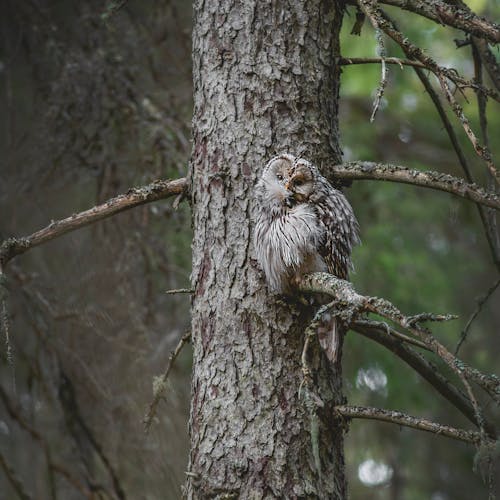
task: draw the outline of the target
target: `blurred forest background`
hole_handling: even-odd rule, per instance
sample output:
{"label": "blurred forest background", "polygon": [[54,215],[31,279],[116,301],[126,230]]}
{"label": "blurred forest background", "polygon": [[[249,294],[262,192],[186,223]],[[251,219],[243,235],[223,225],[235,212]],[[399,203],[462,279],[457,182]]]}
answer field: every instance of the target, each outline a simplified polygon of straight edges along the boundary
{"label": "blurred forest background", "polygon": [[[153,378],[163,372],[170,351],[189,326],[189,296],[164,294],[169,289],[189,286],[191,233],[189,207],[184,202],[176,212],[170,202],[161,202],[132,210],[44,245],[11,262],[1,285],[0,497],[8,499],[19,497],[77,499],[94,495],[140,499],[179,499],[187,465],[191,350],[186,346],[170,375],[169,391],[147,436],[141,422],[152,397]],[[0,10],[0,238],[26,235],[56,220],[92,206],[135,186],[157,179],[185,176],[190,155],[190,124],[192,108],[191,47],[191,4],[180,0],[100,1],[2,0]],[[453,349],[480,296],[493,284],[496,274],[474,204],[439,192],[383,182],[357,181],[346,191],[360,221],[363,244],[355,252],[354,284],[362,293],[386,297],[407,313],[426,311],[458,313],[460,319],[435,327],[437,337]],[[345,160],[372,160],[463,175],[435,109],[411,67],[390,66],[388,87],[374,124],[369,120],[380,73],[379,65],[357,65],[343,68],[341,92],[341,138]],[[416,431],[368,421],[354,421],[345,444],[352,499],[456,500],[488,497],[480,472],[473,472],[475,450],[471,446]],[[377,345],[350,332],[344,350],[345,393],[350,403],[395,409],[468,429],[468,422],[403,363]],[[408,13],[392,12],[411,39],[434,54],[440,64],[454,66],[470,78],[474,77],[470,46],[456,48],[453,40],[462,34]],[[465,360],[486,372],[498,371],[500,310],[498,289],[475,320],[460,354]],[[349,34],[356,17],[350,8],[343,22],[342,57],[372,57],[377,55],[373,30],[366,22],[360,38]],[[488,114],[494,158],[500,157],[498,104],[489,102]],[[470,0],[466,2],[477,13],[499,21],[500,5],[486,0]],[[479,180],[485,170],[460,128],[455,127]],[[475,130],[479,130],[474,94],[468,93],[470,104],[464,103]],[[403,56],[394,44],[387,42],[388,56]]]}

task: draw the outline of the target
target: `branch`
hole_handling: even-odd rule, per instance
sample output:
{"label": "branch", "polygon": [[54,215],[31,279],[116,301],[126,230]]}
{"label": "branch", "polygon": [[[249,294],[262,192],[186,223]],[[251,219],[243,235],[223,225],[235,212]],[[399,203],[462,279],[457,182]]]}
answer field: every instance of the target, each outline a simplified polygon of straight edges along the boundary
{"label": "branch", "polygon": [[333,168],[334,176],[341,179],[360,180],[369,179],[405,183],[438,190],[450,193],[455,195],[495,209],[500,209],[500,197],[493,193],[488,192],[474,184],[467,183],[463,180],[446,174],[432,171],[428,171],[424,172],[399,166],[363,161],[360,161],[337,165]]}
{"label": "branch", "polygon": [[463,331],[455,349],[455,355],[457,355],[460,348],[462,344],[466,339],[469,330],[473,322],[479,313],[480,313],[483,306],[488,300],[492,294],[493,294],[500,284],[500,277],[487,291],[484,295],[477,300],[477,304],[475,309],[468,321]]}
{"label": "branch", "polygon": [[441,24],[447,25],[484,39],[494,43],[500,43],[500,25],[489,21],[486,19],[477,15],[473,12],[464,4],[459,8],[438,0],[432,0],[432,2],[426,2],[411,0],[381,0],[382,3],[399,7],[403,9],[420,15]]}
{"label": "branch", "polygon": [[179,341],[174,351],[171,352],[165,371],[161,377],[155,378],[153,391],[154,393],[154,397],[143,420],[145,431],[148,432],[151,425],[152,421],[156,414],[156,410],[160,400],[166,391],[166,384],[171,370],[177,358],[185,344],[191,339],[191,332],[187,332]]}
{"label": "branch", "polygon": [[11,238],[3,242],[0,246],[0,272],[12,258],[23,253],[36,246],[40,245],[67,233],[112,216],[123,211],[148,203],[164,199],[177,194],[183,194],[187,188],[187,181],[184,177],[173,181],[157,180],[150,184],[139,188],[132,188],[126,193],[113,198],[102,204],[64,219],[54,222],[29,236],[21,238]]}
{"label": "branch", "polygon": [[390,57],[384,58],[380,57],[350,58],[340,57],[336,60],[339,65],[343,65],[350,66],[348,65],[371,64],[381,64],[384,60],[386,64],[398,64],[402,69],[402,66],[406,65],[415,67],[426,68],[425,65],[418,61],[406,59],[402,59],[394,57]]}
{"label": "branch", "polygon": [[411,416],[398,411],[388,410],[370,407],[340,405],[335,407],[334,411],[346,418],[353,418],[372,419],[382,421],[412,428],[444,436],[476,445],[479,445],[481,441],[481,435],[477,432],[464,430],[440,424],[421,418]]}
{"label": "branch", "polygon": [[15,472],[11,466],[7,462],[4,457],[0,451],[0,467],[4,472],[9,482],[21,500],[31,500],[32,497],[26,492],[24,491],[24,487],[22,482],[17,476]]}
{"label": "branch", "polygon": [[485,66],[488,73],[497,91],[500,91],[500,66],[497,62],[495,56],[489,48],[487,43],[485,40],[474,37],[472,39],[477,48],[480,55],[482,61]]}
{"label": "branch", "polygon": [[[465,416],[471,422],[478,427],[482,425],[478,420],[474,408],[464,394],[455,387],[447,378],[440,374],[437,367],[420,354],[397,338],[392,335],[388,335],[385,325],[377,326],[376,322],[357,320],[350,325],[352,330],[385,347],[407,364],[413,369],[436,390]],[[496,436],[495,426],[485,419],[484,423],[484,427],[488,434],[493,440]]]}
{"label": "branch", "polygon": [[[487,392],[496,402],[500,404],[500,379],[493,375],[483,374],[478,370],[469,366],[454,356],[445,346],[441,344],[431,335],[429,331],[418,324],[422,321],[422,317],[406,317],[392,304],[387,300],[375,297],[362,296],[355,291],[351,283],[347,281],[339,279],[329,273],[312,273],[303,277],[299,285],[299,289],[304,292],[312,292],[328,294],[344,305],[344,316],[353,318],[363,312],[374,313],[392,321],[418,338],[433,352],[439,356],[460,378],[466,388],[474,408],[478,412],[477,402],[467,381],[472,380]],[[425,315],[424,320],[431,320],[442,321],[452,318],[445,316],[433,316]],[[478,420],[482,422],[483,418],[478,415]]]}
{"label": "branch", "polygon": [[[428,78],[420,68],[415,68],[415,72],[421,81],[433,102],[440,117],[459,160],[461,166],[464,171],[466,180],[472,185],[474,180],[471,170],[459,142],[455,132],[440,100],[436,92],[432,86]],[[496,268],[500,271],[500,256],[497,250],[496,241],[496,236],[493,232],[490,226],[488,215],[486,210],[481,204],[476,203],[480,218],[483,225],[490,250]]]}

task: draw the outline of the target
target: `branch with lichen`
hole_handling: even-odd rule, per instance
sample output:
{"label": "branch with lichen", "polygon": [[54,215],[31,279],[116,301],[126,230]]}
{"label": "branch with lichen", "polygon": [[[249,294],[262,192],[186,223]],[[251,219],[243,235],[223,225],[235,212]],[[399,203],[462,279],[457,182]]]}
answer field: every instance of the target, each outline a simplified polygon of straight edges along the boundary
{"label": "branch with lichen", "polygon": [[187,332],[180,339],[175,349],[171,353],[164,373],[159,377],[155,378],[153,390],[154,394],[153,399],[144,418],[143,423],[147,433],[156,414],[157,407],[160,401],[165,394],[167,387],[167,381],[171,370],[177,358],[185,344],[191,340],[191,332]]}
{"label": "branch with lichen", "polygon": [[176,180],[168,181],[158,180],[148,185],[131,189],[126,193],[111,199],[100,205],[58,221],[53,222],[44,228],[26,237],[20,238],[9,238],[0,245],[0,272],[13,257],[24,253],[32,248],[52,240],[67,233],[81,228],[119,213],[144,204],[164,199],[176,195],[182,195],[187,187],[187,181],[184,177]]}
{"label": "branch with lichen", "polygon": [[400,426],[404,426],[448,437],[454,439],[473,444],[477,446],[481,444],[482,440],[482,435],[478,432],[465,430],[456,428],[446,425],[439,424],[423,418],[418,418],[398,411],[369,407],[342,405],[334,407],[335,414],[350,419],[356,418],[365,419],[371,419],[395,424]]}
{"label": "branch with lichen", "polygon": [[[303,292],[323,293],[329,295],[335,299],[338,306],[342,307],[344,320],[349,318],[356,319],[361,313],[373,313],[393,322],[423,342],[430,350],[441,358],[458,376],[462,381],[477,413],[480,412],[468,380],[473,381],[492,397],[500,405],[500,379],[494,375],[483,374],[478,370],[469,366],[455,356],[431,334],[429,330],[420,325],[425,321],[446,321],[455,318],[450,315],[437,315],[424,313],[416,316],[406,316],[390,302],[382,298],[363,296],[357,293],[350,282],[339,279],[329,273],[312,273],[303,277],[299,284],[299,289]],[[478,415],[478,421],[483,422],[482,416]]]}
{"label": "branch with lichen", "polygon": [[443,191],[495,209],[500,209],[500,197],[496,194],[485,190],[474,184],[465,182],[464,180],[447,174],[431,171],[421,171],[400,166],[364,161],[357,161],[333,166],[333,174],[335,179],[348,180],[362,180],[366,179],[405,183],[437,190]]}

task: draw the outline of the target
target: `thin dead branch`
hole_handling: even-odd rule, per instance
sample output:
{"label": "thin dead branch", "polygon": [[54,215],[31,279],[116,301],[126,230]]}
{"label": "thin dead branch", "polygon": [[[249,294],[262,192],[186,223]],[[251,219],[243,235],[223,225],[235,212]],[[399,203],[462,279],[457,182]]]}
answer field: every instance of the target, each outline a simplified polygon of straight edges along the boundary
{"label": "thin dead branch", "polygon": [[398,411],[369,407],[343,405],[339,405],[334,408],[335,413],[349,419],[356,418],[377,420],[424,431],[444,436],[476,445],[477,446],[481,443],[482,435],[478,432],[470,431],[436,423],[426,419],[414,417]]}
{"label": "thin dead branch", "polygon": [[[414,370],[447,400],[464,415],[467,419],[479,428],[480,424],[477,419],[475,411],[468,398],[449,380],[441,374],[436,366],[419,353],[405,343],[391,335],[387,335],[385,326],[375,326],[375,322],[359,320],[355,320],[351,325],[352,330],[381,345],[389,350],[407,364]],[[493,440],[496,436],[495,428],[492,423],[485,419],[484,424],[484,429]]]}
{"label": "thin dead branch", "polygon": [[373,122],[381,102],[387,83],[387,70],[385,58],[387,54],[384,40],[382,32],[378,24],[378,20],[376,15],[374,15],[375,9],[374,0],[360,0],[359,4],[363,12],[370,21],[374,29],[377,43],[377,52],[380,57],[381,67],[381,75],[379,85],[375,97],[372,113],[370,118],[370,122]]}
{"label": "thin dead branch", "polygon": [[174,195],[180,194],[187,188],[187,182],[184,177],[173,181],[156,181],[146,186],[131,189],[126,193],[113,198],[102,204],[59,221],[55,221],[46,227],[26,237],[20,238],[11,238],[3,242],[0,246],[0,272],[12,258],[23,253],[32,248],[54,239],[62,235],[140,205],[164,199]]}
{"label": "thin dead branch", "polygon": [[380,58],[382,57],[360,58],[357,57],[353,58],[340,57],[336,60],[338,64],[347,66],[351,65],[374,64],[381,64],[383,61],[387,64],[392,64],[400,66],[401,68],[406,65],[415,67],[426,68],[425,65],[418,61],[393,57]]}
{"label": "thin dead branch", "polygon": [[461,336],[455,350],[455,355],[457,355],[460,348],[463,343],[466,339],[469,331],[475,319],[481,311],[484,305],[493,294],[496,290],[500,284],[500,277],[486,292],[485,294],[478,299],[475,309],[468,321],[464,329],[461,334]]}
{"label": "thin dead branch", "polygon": [[158,404],[162,398],[163,398],[167,388],[167,381],[171,370],[177,358],[185,344],[190,341],[191,336],[191,332],[186,332],[179,341],[175,349],[171,353],[165,370],[162,376],[155,380],[153,389],[154,395],[153,399],[144,418],[143,424],[147,433],[156,414]]}

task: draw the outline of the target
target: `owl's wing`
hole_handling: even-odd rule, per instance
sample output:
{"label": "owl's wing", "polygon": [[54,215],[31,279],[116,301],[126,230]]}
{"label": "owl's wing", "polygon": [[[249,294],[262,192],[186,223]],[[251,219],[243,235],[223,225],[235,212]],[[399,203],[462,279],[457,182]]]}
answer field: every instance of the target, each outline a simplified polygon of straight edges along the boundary
{"label": "owl's wing", "polygon": [[343,194],[338,190],[334,188],[324,178],[320,180],[320,198],[316,205],[318,212],[320,223],[324,228],[323,239],[318,249],[320,254],[326,262],[329,272],[341,279],[348,279],[349,270],[352,268],[351,255],[353,245],[359,242],[359,226],[354,214],[351,206]]}

